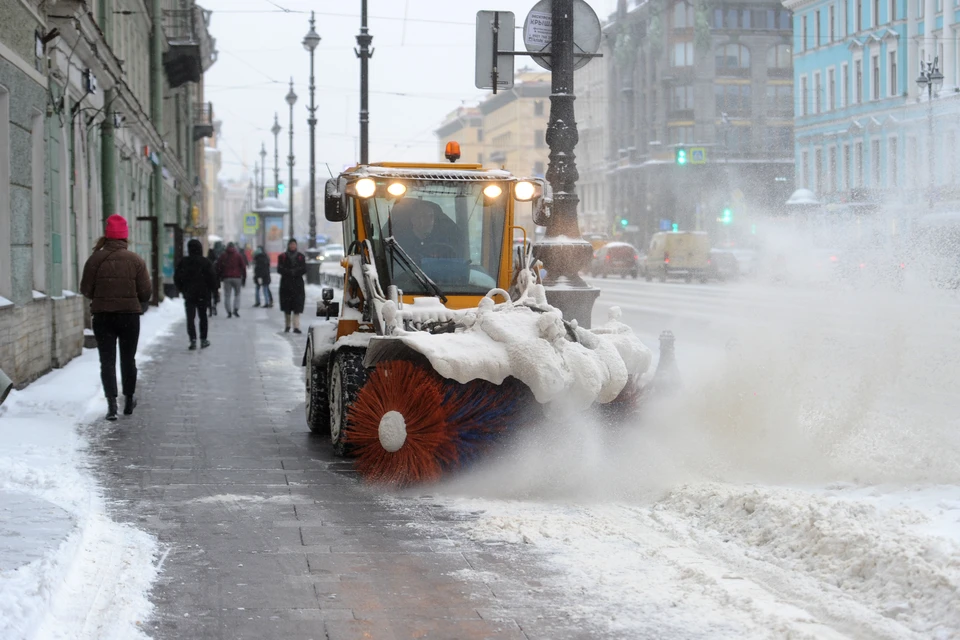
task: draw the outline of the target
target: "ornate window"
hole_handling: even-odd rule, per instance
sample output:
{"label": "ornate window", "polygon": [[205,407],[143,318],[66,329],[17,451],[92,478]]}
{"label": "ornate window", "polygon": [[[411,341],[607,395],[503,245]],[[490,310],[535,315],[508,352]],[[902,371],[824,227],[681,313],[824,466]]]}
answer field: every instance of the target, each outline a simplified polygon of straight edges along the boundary
{"label": "ornate window", "polygon": [[692,5],[684,1],[680,1],[674,5],[673,18],[673,28],[680,29],[692,28],[695,26],[694,13],[694,9]]}
{"label": "ornate window", "polygon": [[750,69],[750,53],[748,48],[740,44],[727,44],[718,48],[716,52],[716,62],[717,72],[721,74],[723,70]]}

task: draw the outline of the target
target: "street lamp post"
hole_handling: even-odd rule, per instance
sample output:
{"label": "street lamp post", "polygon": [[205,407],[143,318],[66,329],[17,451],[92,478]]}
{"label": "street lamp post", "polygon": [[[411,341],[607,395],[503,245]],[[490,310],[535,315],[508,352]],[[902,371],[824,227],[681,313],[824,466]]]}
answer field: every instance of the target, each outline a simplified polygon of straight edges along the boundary
{"label": "street lamp post", "polygon": [[932,62],[921,62],[921,71],[916,81],[921,93],[926,89],[928,94],[928,160],[929,188],[928,201],[930,209],[934,207],[935,185],[935,170],[934,129],[933,106],[933,98],[939,91],[942,86],[944,77],[938,67],[938,57],[934,57]]}
{"label": "street lamp post", "polygon": [[360,112],[359,116],[360,132],[360,164],[368,164],[368,129],[369,121],[368,98],[368,61],[372,56],[374,51],[370,46],[374,37],[368,33],[367,22],[367,0],[362,0],[361,9],[361,27],[360,32],[356,37],[358,47],[354,50],[361,63]]}
{"label": "street lamp post", "polygon": [[265,167],[267,152],[263,142],[259,154],[261,159],[260,166],[260,181],[259,190],[257,194],[257,200],[262,202],[263,194],[265,187]]}
{"label": "street lamp post", "polygon": [[310,129],[309,204],[309,229],[308,248],[306,254],[308,262],[307,267],[307,281],[312,284],[320,284],[319,265],[317,258],[318,251],[316,247],[316,178],[315,133],[317,121],[316,116],[314,62],[314,57],[315,50],[321,40],[315,29],[315,21],[314,12],[311,10],[310,28],[303,40],[303,46],[310,56],[310,68],[309,89],[310,99],[308,124]]}
{"label": "street lamp post", "polygon": [[294,224],[294,190],[293,186],[294,180],[294,165],[295,161],[294,152],[293,109],[298,97],[293,90],[293,79],[291,78],[289,91],[285,98],[290,110],[289,139],[289,153],[288,157],[289,177],[289,183],[287,189],[289,196],[289,214],[290,228],[289,239],[295,239]]}
{"label": "street lamp post", "polygon": [[278,137],[281,130],[278,120],[278,115],[275,111],[275,121],[271,131],[274,137],[274,170],[275,192],[279,199],[279,169],[278,146]]}
{"label": "street lamp post", "polygon": [[550,149],[549,164],[546,175],[553,192],[553,202],[551,214],[547,221],[544,240],[534,245],[535,256],[543,262],[547,272],[545,282],[548,302],[561,310],[565,318],[576,319],[582,327],[590,327],[593,305],[600,291],[586,284],[578,273],[589,264],[593,254],[592,246],[581,237],[577,215],[578,197],[575,191],[578,174],[574,151],[579,138],[574,111],[574,48],[573,0],[552,0],[552,42],[550,54],[550,65],[552,73],[551,109],[545,137]]}

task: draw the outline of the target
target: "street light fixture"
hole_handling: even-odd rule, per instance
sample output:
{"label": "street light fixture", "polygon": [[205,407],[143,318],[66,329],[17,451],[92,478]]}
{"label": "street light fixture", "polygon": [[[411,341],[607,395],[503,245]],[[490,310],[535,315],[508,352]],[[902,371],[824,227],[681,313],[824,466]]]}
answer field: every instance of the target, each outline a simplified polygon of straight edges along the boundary
{"label": "street light fixture", "polygon": [[307,255],[308,261],[308,282],[319,285],[319,266],[316,260],[317,251],[316,246],[316,179],[315,134],[317,121],[316,116],[314,63],[315,51],[321,40],[315,29],[315,21],[314,12],[311,10],[310,27],[302,42],[305,50],[309,52],[310,60],[310,66],[309,89],[310,99],[308,124],[310,129],[309,204],[309,231]]}
{"label": "street light fixture", "polygon": [[928,94],[928,163],[929,185],[929,207],[933,209],[935,190],[935,174],[934,167],[935,161],[934,140],[933,97],[938,94],[942,86],[944,77],[938,67],[938,57],[934,57],[932,62],[921,62],[921,69],[920,74],[916,81],[921,93],[926,89]]}
{"label": "street light fixture", "polygon": [[275,121],[271,131],[274,137],[274,169],[275,191],[279,199],[279,187],[278,139],[279,134],[282,130],[278,120],[278,115],[275,111]]}
{"label": "street light fixture", "polygon": [[288,157],[289,177],[289,212],[290,228],[289,239],[295,239],[294,224],[294,173],[294,165],[295,161],[294,150],[293,109],[297,100],[297,96],[293,88],[293,79],[291,78],[289,91],[285,98],[290,110],[289,139],[289,153]]}

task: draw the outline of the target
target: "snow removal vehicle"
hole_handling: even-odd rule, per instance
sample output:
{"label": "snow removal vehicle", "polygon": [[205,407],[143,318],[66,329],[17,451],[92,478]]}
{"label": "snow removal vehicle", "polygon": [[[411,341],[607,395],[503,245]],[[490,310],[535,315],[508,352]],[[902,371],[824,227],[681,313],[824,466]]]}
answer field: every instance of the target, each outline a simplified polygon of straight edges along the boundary
{"label": "snow removal vehicle", "polygon": [[[356,458],[356,468],[367,481],[399,485],[431,481],[480,457],[500,436],[544,415],[543,407],[588,408],[594,405],[629,408],[640,395],[652,359],[649,351],[612,309],[608,323],[589,331],[549,305],[524,229],[514,225],[516,203],[528,201],[539,224],[549,216],[550,202],[540,179],[519,179],[506,171],[484,169],[481,165],[384,163],[355,166],[325,183],[325,215],[328,220],[342,223],[345,248],[342,301],[335,303],[332,289],[325,289],[316,309],[320,320],[310,327],[303,363],[306,368],[306,418],[311,431],[329,435],[336,454]],[[524,239],[514,251],[514,236]]]}

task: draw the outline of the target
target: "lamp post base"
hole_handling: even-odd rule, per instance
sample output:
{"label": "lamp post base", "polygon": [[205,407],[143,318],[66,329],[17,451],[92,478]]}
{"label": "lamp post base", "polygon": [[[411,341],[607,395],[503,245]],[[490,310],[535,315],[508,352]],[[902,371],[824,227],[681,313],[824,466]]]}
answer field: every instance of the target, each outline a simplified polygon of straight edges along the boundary
{"label": "lamp post base", "polygon": [[591,326],[593,305],[601,291],[590,286],[579,276],[579,271],[589,265],[593,255],[593,249],[589,242],[582,240],[547,238],[534,246],[534,256],[542,262],[546,271],[544,283],[548,303],[562,311],[565,320],[576,320],[579,326],[586,328]]}
{"label": "lamp post base", "polygon": [[320,276],[320,270],[321,262],[317,259],[320,253],[319,249],[313,248],[305,250],[307,271],[306,278],[308,284],[314,284],[319,285],[321,281]]}

